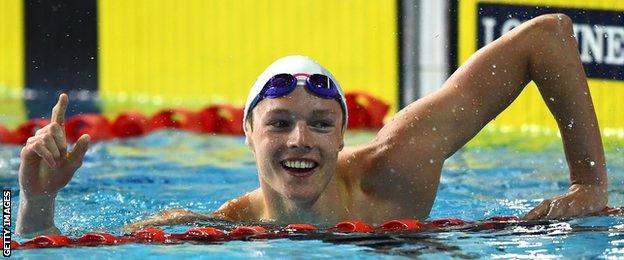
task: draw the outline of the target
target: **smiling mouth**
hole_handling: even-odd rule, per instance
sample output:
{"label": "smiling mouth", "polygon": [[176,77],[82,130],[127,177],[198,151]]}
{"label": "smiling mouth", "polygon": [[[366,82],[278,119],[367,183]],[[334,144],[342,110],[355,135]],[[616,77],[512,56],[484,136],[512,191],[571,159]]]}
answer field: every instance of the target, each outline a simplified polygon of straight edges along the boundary
{"label": "smiling mouth", "polygon": [[313,170],[319,165],[316,162],[308,160],[285,160],[281,162],[281,166],[290,174],[297,177],[307,177],[313,174]]}

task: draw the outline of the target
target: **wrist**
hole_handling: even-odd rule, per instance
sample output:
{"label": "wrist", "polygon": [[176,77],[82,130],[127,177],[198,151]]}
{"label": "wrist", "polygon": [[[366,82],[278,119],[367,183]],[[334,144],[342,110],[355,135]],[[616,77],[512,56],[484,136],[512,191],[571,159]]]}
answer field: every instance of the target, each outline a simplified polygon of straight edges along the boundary
{"label": "wrist", "polygon": [[593,204],[599,207],[592,210],[600,210],[605,207],[608,203],[608,192],[606,184],[572,184],[569,189],[569,193],[572,194],[576,193],[582,196],[585,196],[593,201]]}
{"label": "wrist", "polygon": [[20,191],[20,202],[35,203],[40,204],[38,203],[54,202],[56,198],[57,194],[56,192],[54,193],[49,193],[38,195],[32,195],[26,194],[22,188]]}
{"label": "wrist", "polygon": [[16,231],[18,235],[47,234],[59,233],[54,224],[54,211],[56,194],[47,194],[43,196],[26,196],[20,191],[20,201],[18,209],[18,215],[16,223]]}

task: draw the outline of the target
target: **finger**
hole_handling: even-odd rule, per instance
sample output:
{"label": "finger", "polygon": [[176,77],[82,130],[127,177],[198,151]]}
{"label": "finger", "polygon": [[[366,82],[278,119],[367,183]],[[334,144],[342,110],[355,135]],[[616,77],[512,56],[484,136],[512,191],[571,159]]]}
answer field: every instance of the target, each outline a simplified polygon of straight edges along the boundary
{"label": "finger", "polygon": [[52,112],[51,121],[54,122],[58,123],[60,126],[64,127],[65,117],[65,112],[67,107],[68,101],[68,96],[64,93],[60,95],[58,100],[55,106],[53,107]]}
{"label": "finger", "polygon": [[537,206],[528,213],[521,219],[526,220],[535,220],[540,219],[548,213],[549,206],[550,204],[550,200],[544,200]]}
{"label": "finger", "polygon": [[90,141],[90,136],[87,134],[83,134],[77,141],[72,152],[68,154],[68,158],[72,164],[76,167],[80,167],[81,164],[85,154],[88,149]]}
{"label": "finger", "polygon": [[52,124],[51,122],[51,132],[55,142],[60,154],[60,159],[65,159],[65,158],[67,151],[67,143],[66,139],[65,134],[61,126],[57,123],[53,122]]}
{"label": "finger", "polygon": [[46,149],[50,152],[53,157],[53,158],[57,164],[59,163],[61,159],[60,157],[61,155],[54,139],[51,135],[48,135],[43,138],[44,145]]}
{"label": "finger", "polygon": [[557,219],[566,218],[583,215],[583,208],[577,205],[577,203],[566,198],[562,198],[554,201],[551,204],[550,210],[546,216],[546,218],[551,219]]}
{"label": "finger", "polygon": [[51,154],[44,145],[43,143],[37,143],[32,146],[34,152],[46,161],[47,164],[52,168],[56,168],[56,163],[53,157],[52,152]]}
{"label": "finger", "polygon": [[561,217],[564,211],[564,210],[561,206],[561,204],[557,201],[553,201],[550,205],[549,209],[547,213],[544,217],[546,219],[557,219]]}

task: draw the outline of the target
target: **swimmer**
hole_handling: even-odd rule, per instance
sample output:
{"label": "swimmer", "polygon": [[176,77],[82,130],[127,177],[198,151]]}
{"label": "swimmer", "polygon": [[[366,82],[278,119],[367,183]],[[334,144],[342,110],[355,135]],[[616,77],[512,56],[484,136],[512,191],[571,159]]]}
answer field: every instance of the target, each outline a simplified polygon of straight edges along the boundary
{"label": "swimmer", "polygon": [[[347,120],[345,101],[337,80],[325,69],[307,57],[291,56],[277,60],[260,75],[251,90],[245,109],[245,126],[246,142],[252,151],[257,164],[260,187],[223,205],[213,214],[201,214],[182,209],[170,209],[125,227],[130,230],[146,226],[173,225],[214,218],[236,221],[252,221],[271,220],[278,224],[309,223],[325,226],[347,219],[359,219],[376,225],[390,219],[408,218],[427,219],[434,202],[444,161],[470,140],[488,123],[512,103],[530,80],[535,81],[542,96],[559,126],[570,174],[571,185],[567,193],[545,200],[525,215],[524,219],[557,219],[581,216],[601,210],[607,205],[607,180],[605,159],[596,116],[577,48],[570,18],[562,14],[550,14],[529,20],[478,51],[446,81],[440,89],[402,109],[383,127],[371,142],[353,147],[344,147],[343,138]],[[52,111],[52,122],[30,138],[22,150],[19,174],[20,202],[16,232],[22,235],[59,233],[53,221],[55,199],[58,191],[68,183],[81,163],[89,143],[89,136],[81,136],[72,151],[68,151],[63,127],[68,98],[63,93]],[[573,119],[575,127],[566,127]]]}

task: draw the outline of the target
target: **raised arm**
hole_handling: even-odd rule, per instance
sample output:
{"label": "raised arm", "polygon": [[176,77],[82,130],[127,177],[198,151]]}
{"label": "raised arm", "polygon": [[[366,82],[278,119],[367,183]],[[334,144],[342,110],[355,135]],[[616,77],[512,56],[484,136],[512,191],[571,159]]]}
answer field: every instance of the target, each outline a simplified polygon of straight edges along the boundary
{"label": "raised arm", "polygon": [[90,136],[84,135],[79,138],[72,152],[67,152],[67,145],[64,128],[65,112],[68,102],[68,95],[62,94],[53,109],[50,124],[38,130],[34,136],[28,139],[27,143],[21,151],[21,162],[19,170],[20,201],[16,226],[16,233],[23,236],[30,236],[40,234],[55,234],[60,232],[54,224],[54,205],[57,192],[68,183],[77,169],[81,166],[83,157],[87,150]]}
{"label": "raised arm", "polygon": [[402,184],[411,183],[419,186],[415,191],[428,196],[435,195],[442,163],[473,137],[488,123],[513,102],[530,80],[535,81],[544,100],[558,124],[562,137],[572,185],[569,193],[546,201],[529,213],[526,218],[557,218],[581,215],[602,209],[607,203],[606,187],[607,183],[605,159],[597,121],[591,98],[575,41],[571,20],[563,14],[542,15],[524,23],[478,51],[446,81],[438,91],[411,104],[401,111],[379,133],[376,139],[366,148],[371,155],[372,169],[363,179],[387,185],[383,189],[387,191]]}

